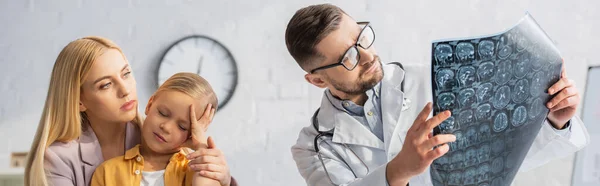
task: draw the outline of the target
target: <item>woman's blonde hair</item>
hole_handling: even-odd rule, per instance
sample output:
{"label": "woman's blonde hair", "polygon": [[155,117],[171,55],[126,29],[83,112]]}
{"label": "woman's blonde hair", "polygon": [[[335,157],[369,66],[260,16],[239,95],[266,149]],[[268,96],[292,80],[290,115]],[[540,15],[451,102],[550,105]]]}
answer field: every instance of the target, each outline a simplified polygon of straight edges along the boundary
{"label": "woman's blonde hair", "polygon": [[[90,36],[75,40],[66,45],[56,59],[52,72],[47,96],[45,104],[37,130],[27,158],[27,164],[25,170],[25,185],[30,185],[34,186],[43,185],[48,185],[44,168],[44,155],[47,148],[55,141],[66,142],[77,139],[82,134],[82,125],[87,121],[85,113],[79,111],[79,105],[82,85],[95,60],[108,49],[115,49],[119,51],[124,55],[121,50],[116,44],[109,40],[101,37]],[[139,124],[141,120],[139,112],[132,122]]]}
{"label": "woman's blonde hair", "polygon": [[218,99],[211,86],[205,79],[198,75],[193,73],[183,72],[175,74],[165,81],[158,89],[153,96],[157,96],[161,92],[169,90],[172,91],[177,91],[186,94],[191,97],[195,99],[200,99],[204,98],[208,100],[208,103],[212,104],[212,108],[216,110],[218,109]]}

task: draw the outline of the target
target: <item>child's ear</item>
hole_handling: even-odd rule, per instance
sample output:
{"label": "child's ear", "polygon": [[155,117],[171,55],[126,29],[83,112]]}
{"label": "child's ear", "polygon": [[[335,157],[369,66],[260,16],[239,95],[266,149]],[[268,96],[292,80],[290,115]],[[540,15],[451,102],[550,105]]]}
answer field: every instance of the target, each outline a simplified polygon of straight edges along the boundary
{"label": "child's ear", "polygon": [[150,109],[155,97],[154,95],[152,96],[151,96],[145,109],[145,115],[148,115],[149,109]]}

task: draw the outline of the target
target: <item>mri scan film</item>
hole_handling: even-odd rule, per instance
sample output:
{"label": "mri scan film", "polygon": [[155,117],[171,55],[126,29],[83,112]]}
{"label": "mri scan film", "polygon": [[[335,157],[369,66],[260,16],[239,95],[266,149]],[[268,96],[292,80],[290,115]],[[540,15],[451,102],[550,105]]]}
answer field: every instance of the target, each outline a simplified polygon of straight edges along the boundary
{"label": "mri scan film", "polygon": [[544,104],[552,98],[547,93],[547,89],[561,78],[562,59],[557,49],[546,34],[528,13],[516,26],[499,34],[472,38],[436,41],[432,43],[432,76],[434,115],[446,110],[452,111],[452,116],[434,129],[434,135],[443,134],[455,134],[457,141],[449,144],[450,151],[442,157],[434,161],[430,168],[433,184],[437,186],[460,185],[487,186],[510,185],[540,129],[549,111]]}

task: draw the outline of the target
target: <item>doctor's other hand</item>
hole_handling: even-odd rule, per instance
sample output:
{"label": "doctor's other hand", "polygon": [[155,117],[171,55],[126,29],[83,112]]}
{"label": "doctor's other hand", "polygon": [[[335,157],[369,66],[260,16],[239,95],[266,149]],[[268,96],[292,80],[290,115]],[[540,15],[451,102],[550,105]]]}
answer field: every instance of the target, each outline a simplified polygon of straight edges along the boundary
{"label": "doctor's other hand", "polygon": [[222,186],[227,186],[231,185],[232,178],[231,177],[228,165],[227,164],[226,159],[222,151],[216,147],[216,145],[212,137],[208,137],[207,142],[208,147],[204,149],[200,149],[187,155],[187,157],[190,161],[188,164],[191,169],[196,172],[199,172],[201,176],[209,178],[215,180],[219,181]]}
{"label": "doctor's other hand", "polygon": [[[437,115],[429,119],[428,117],[432,110],[432,105],[430,101],[419,114],[410,128],[407,133],[402,149],[397,156],[389,162],[386,168],[386,177],[391,186],[401,185],[403,186],[407,184],[410,178],[424,172],[434,160],[440,157],[449,151],[449,147],[447,143],[456,141],[456,137],[451,134],[442,134],[434,136],[431,135],[432,129],[451,116],[451,112],[447,111],[441,112]],[[437,145],[438,147],[434,149]]]}
{"label": "doctor's other hand", "polygon": [[577,107],[581,100],[578,90],[575,86],[574,81],[567,78],[564,63],[563,65],[561,76],[558,82],[553,85],[548,89],[548,93],[555,96],[545,105],[550,109],[550,113],[548,115],[548,119],[555,129],[562,129],[571,118],[575,115]]}

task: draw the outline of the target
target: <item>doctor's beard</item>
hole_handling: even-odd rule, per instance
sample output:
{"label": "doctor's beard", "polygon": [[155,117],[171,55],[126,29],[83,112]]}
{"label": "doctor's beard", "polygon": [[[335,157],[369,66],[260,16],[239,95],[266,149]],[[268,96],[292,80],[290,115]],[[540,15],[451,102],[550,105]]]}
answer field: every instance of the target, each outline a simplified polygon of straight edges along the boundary
{"label": "doctor's beard", "polygon": [[[326,77],[333,87],[337,90],[349,95],[359,95],[364,93],[368,90],[371,89],[381,81],[383,77],[383,70],[379,56],[375,56],[375,58],[369,65],[362,68],[360,74],[356,83],[350,82],[339,82],[328,76]],[[377,72],[367,79],[365,76],[365,71],[371,67],[372,65],[376,65],[377,62],[379,65],[379,72]]]}

